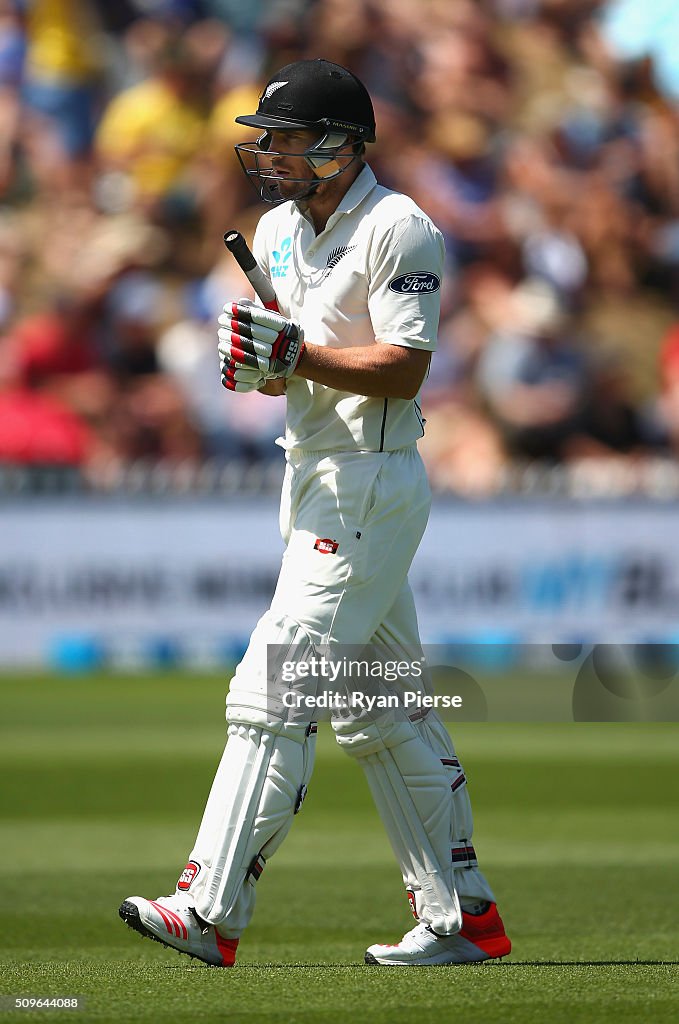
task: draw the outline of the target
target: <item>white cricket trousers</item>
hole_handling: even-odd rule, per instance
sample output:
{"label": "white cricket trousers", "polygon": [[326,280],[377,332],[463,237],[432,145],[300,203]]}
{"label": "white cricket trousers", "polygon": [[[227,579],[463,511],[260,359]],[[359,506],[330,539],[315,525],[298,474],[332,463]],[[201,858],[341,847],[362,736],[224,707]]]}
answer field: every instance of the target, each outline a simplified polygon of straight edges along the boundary
{"label": "white cricket trousers", "polygon": [[[331,650],[336,645],[364,645],[371,641],[397,658],[414,657],[420,646],[415,606],[406,577],[427,523],[431,496],[425,470],[415,445],[389,452],[288,452],[280,509],[280,528],[287,545],[271,607],[260,619],[231,683],[226,703],[229,739],[209,797],[188,873],[197,911],[227,937],[239,936],[254,910],[254,887],[264,864],[281,843],[303,798],[312,769],[315,736],[310,723],[289,722],[286,710],[273,701],[267,682],[268,646]],[[408,734],[380,735],[371,725],[358,731],[355,723],[332,721],[338,743],[361,762],[420,918],[445,934],[456,931],[461,920],[455,890],[472,898],[494,898],[474,860],[451,868],[451,842],[459,863],[460,841],[469,842],[473,824],[464,778],[445,728],[433,711],[415,725],[406,719]],[[402,800],[417,819],[419,794],[427,792],[429,801],[413,834],[405,834],[399,823]],[[383,794],[385,769],[389,778],[389,792]],[[402,688],[413,689],[413,680],[405,680]]]}

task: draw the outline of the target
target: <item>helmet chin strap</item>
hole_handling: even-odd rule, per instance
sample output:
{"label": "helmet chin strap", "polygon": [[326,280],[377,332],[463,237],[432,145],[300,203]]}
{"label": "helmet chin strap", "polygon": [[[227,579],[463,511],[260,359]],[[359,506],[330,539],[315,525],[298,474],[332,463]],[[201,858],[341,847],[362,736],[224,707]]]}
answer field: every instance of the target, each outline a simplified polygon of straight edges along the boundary
{"label": "helmet chin strap", "polygon": [[308,189],[294,199],[295,202],[305,199],[310,198],[327,179],[336,178],[340,176],[350,168],[358,158],[358,154],[354,154],[351,159],[342,167],[337,160],[330,161],[321,168],[314,169],[314,173],[318,180],[311,183]]}
{"label": "helmet chin strap", "polygon": [[354,152],[351,159],[343,167],[335,156],[330,158],[320,155],[321,153],[330,151],[336,153],[347,144],[348,136],[343,133],[327,133],[306,153],[306,158],[315,176],[318,180],[312,183],[306,191],[295,200],[308,198],[315,193],[324,180],[340,176],[353,164],[358,157],[358,153]]}
{"label": "helmet chin strap", "polygon": [[343,169],[337,160],[330,160],[319,168],[314,168],[314,173],[320,180],[333,176],[337,176],[345,170],[351,164],[347,164]]}

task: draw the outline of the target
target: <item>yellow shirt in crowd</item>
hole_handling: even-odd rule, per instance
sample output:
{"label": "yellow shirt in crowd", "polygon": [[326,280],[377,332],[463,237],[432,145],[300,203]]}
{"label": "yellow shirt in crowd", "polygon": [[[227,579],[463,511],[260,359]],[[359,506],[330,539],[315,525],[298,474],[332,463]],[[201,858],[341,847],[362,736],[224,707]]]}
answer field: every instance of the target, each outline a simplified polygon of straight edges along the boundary
{"label": "yellow shirt in crowd", "polygon": [[28,65],[30,74],[38,79],[66,81],[73,83],[85,82],[95,74],[99,64],[94,40],[97,27],[88,6],[80,0],[33,0],[28,9],[27,25],[28,43]]}
{"label": "yellow shirt in crowd", "polygon": [[187,165],[203,144],[207,125],[207,115],[195,105],[182,99],[161,79],[149,79],[122,92],[111,101],[104,114],[97,133],[96,143],[98,152],[103,159],[127,169],[141,194],[147,196],[160,196],[178,184]]}

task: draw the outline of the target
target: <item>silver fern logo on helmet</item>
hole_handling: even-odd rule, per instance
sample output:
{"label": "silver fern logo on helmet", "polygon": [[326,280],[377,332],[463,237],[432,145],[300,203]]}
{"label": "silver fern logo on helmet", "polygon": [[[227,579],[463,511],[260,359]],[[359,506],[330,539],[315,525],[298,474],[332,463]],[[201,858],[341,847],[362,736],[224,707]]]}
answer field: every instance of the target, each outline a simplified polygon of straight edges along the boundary
{"label": "silver fern logo on helmet", "polygon": [[284,86],[288,84],[288,82],[273,82],[268,85],[263,95],[263,99],[268,99],[279,89]]}

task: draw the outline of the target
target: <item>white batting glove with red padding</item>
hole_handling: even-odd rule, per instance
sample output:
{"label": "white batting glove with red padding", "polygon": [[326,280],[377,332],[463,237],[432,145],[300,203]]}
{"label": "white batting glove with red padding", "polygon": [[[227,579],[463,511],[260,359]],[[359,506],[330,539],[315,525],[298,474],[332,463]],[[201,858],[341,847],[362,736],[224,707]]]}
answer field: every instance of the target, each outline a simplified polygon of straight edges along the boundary
{"label": "white batting glove with red padding", "polygon": [[260,371],[233,361],[226,361],[220,358],[221,380],[224,387],[232,392],[243,393],[257,390],[266,382],[266,378]]}
{"label": "white batting glove with red padding", "polygon": [[[266,378],[260,370],[233,359],[229,356],[223,356],[220,349],[220,371],[222,385],[228,390],[239,393],[244,393],[257,390],[266,382]],[[250,299],[238,299],[239,303],[249,303]]]}
{"label": "white batting glove with red padding", "polygon": [[259,370],[266,379],[289,377],[294,371],[303,355],[305,348],[302,329],[298,324],[278,313],[264,308],[248,300],[242,300],[224,305],[224,313],[219,318],[219,353],[222,360]]}

